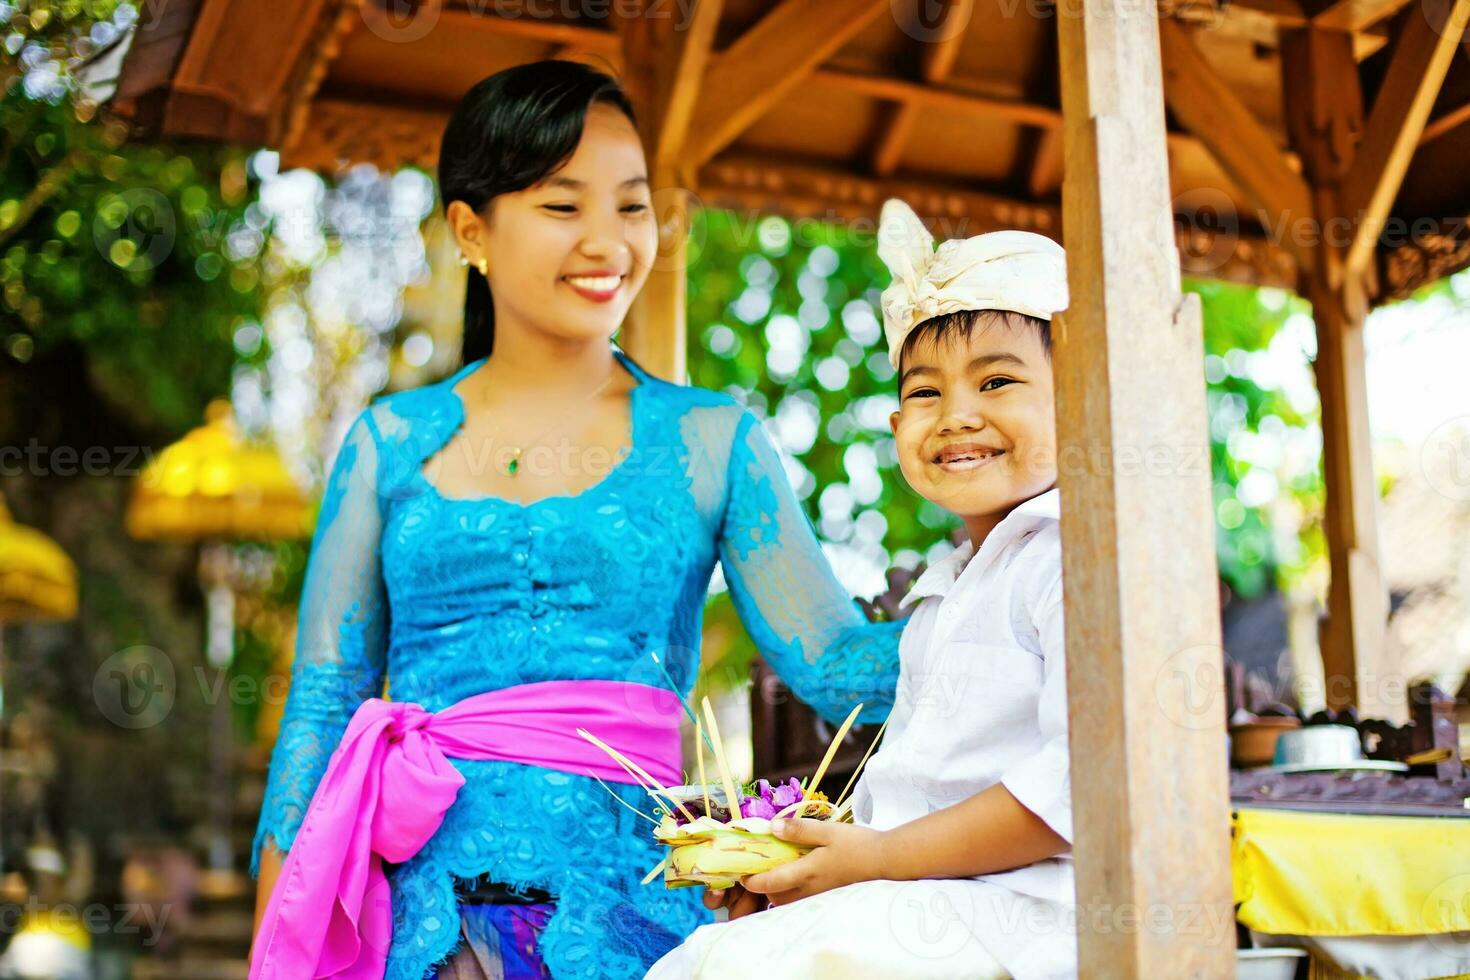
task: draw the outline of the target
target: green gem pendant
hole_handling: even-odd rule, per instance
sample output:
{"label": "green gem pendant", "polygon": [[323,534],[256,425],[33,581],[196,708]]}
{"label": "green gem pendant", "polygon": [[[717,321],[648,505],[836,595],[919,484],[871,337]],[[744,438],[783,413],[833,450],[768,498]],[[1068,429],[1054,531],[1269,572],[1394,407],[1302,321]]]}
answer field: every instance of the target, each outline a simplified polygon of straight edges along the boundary
{"label": "green gem pendant", "polygon": [[517,474],[520,464],[521,450],[517,448],[514,453],[506,468],[506,474],[513,477]]}

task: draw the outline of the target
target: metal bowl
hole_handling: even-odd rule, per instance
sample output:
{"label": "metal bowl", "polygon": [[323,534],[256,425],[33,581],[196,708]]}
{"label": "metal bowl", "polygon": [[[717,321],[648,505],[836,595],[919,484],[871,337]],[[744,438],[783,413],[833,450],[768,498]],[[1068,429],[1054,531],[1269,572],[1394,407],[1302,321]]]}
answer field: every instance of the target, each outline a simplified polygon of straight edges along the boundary
{"label": "metal bowl", "polygon": [[1291,980],[1296,974],[1298,963],[1309,954],[1303,949],[1281,947],[1283,948],[1237,949],[1237,980]]}
{"label": "metal bowl", "polygon": [[1310,725],[1282,732],[1276,741],[1273,759],[1273,766],[1311,767],[1332,768],[1338,766],[1352,766],[1364,760],[1361,740],[1357,730],[1350,726],[1328,724],[1324,725]]}

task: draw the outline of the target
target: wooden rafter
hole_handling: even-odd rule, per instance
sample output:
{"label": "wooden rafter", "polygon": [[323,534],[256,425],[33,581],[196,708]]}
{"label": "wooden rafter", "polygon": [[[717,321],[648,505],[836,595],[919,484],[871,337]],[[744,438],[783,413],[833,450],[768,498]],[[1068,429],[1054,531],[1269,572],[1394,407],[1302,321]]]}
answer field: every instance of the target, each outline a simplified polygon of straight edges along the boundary
{"label": "wooden rafter", "polygon": [[[128,59],[146,59],[155,24],[160,25],[174,61],[167,76],[160,79],[145,71],[141,78],[126,72],[117,92],[117,109],[146,125],[155,125],[172,134],[254,144],[278,144],[285,138],[292,123],[316,91],[350,13],[331,0],[302,0],[284,7],[267,0],[237,0],[231,3],[177,4],[178,9],[195,18],[184,34],[167,4],[147,5],[139,43]],[[234,51],[269,48],[273,56],[265,62],[234,57]]]}
{"label": "wooden rafter", "polygon": [[[1206,146],[1224,171],[1265,215],[1263,226],[1272,227],[1314,215],[1310,185],[1289,165],[1287,155],[1274,138],[1207,63],[1190,37],[1190,28],[1165,17],[1159,22],[1168,105],[1180,122]],[[1291,236],[1286,242],[1305,266],[1314,259],[1311,250]]]}
{"label": "wooden rafter", "polygon": [[850,40],[888,7],[888,0],[785,0],[727,49],[707,73],[695,114],[696,122],[686,141],[687,154],[697,162],[707,161],[732,142]]}
{"label": "wooden rafter", "polygon": [[[922,50],[920,76],[928,86],[944,82],[951,74],[975,6],[974,0],[949,0],[936,27],[940,40],[927,42]],[[893,107],[891,114],[873,152],[872,171],[879,176],[888,176],[896,170],[919,112],[919,107],[913,100],[906,100]]]}
{"label": "wooden rafter", "polygon": [[1470,101],[1444,113],[1426,124],[1419,140],[1419,145],[1422,146],[1470,121]]}
{"label": "wooden rafter", "polygon": [[[1184,22],[1202,27],[1219,36],[1244,40],[1268,48],[1276,48],[1281,30],[1304,28],[1309,25],[1319,26],[1297,0],[1233,0],[1220,6],[1204,3],[1179,3],[1168,10],[1169,15]],[[1360,62],[1383,48],[1389,40],[1387,28],[1381,24],[1371,24],[1350,32],[1355,60]]]}
{"label": "wooden rafter", "polygon": [[1037,141],[1032,152],[1031,164],[1027,176],[1027,192],[1034,198],[1043,199],[1052,194],[1061,184],[1063,173],[1063,140],[1060,128],[1048,128],[1037,134]]}
{"label": "wooden rafter", "polygon": [[[1061,114],[1057,106],[987,94],[965,86],[958,78],[948,84],[927,86],[911,80],[837,68],[818,68],[810,73],[809,80],[815,85],[897,103],[911,102],[983,118],[1000,120],[1042,129],[1061,129]],[[474,17],[465,12],[445,9],[440,22],[448,29],[478,32],[486,36],[502,35],[569,46],[578,52],[601,57],[620,67],[622,56],[620,35],[616,32],[563,23],[525,19],[517,20],[489,15]],[[1167,136],[1172,145],[1198,145],[1199,141],[1191,135],[1177,132]],[[711,60],[722,60],[724,55],[714,53]]]}
{"label": "wooden rafter", "polygon": [[690,24],[678,33],[677,52],[669,79],[668,92],[663,108],[655,156],[659,166],[670,166],[682,158],[686,140],[711,56],[716,32],[724,6],[724,0],[697,0]]}
{"label": "wooden rafter", "polygon": [[1311,17],[1310,25],[1320,29],[1361,32],[1395,15],[1412,0],[1337,0]]}
{"label": "wooden rafter", "polygon": [[1361,144],[1341,187],[1342,213],[1357,224],[1343,263],[1343,276],[1354,279],[1365,272],[1426,124],[1435,99],[1470,18],[1470,0],[1447,0],[1441,3],[1426,3],[1418,16],[1409,17],[1393,50],[1388,70],[1368,118]]}

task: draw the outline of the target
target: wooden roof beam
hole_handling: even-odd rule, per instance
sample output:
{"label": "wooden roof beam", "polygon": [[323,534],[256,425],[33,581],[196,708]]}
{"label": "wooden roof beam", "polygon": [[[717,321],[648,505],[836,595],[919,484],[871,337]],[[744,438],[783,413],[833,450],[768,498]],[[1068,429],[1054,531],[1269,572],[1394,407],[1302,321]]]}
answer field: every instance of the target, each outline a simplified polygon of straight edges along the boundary
{"label": "wooden roof beam", "polygon": [[1421,134],[1418,142],[1421,147],[1470,121],[1470,101],[1447,112],[1428,123]]}
{"label": "wooden roof beam", "polygon": [[[951,74],[975,6],[974,0],[949,0],[940,20],[935,29],[940,39],[926,42],[922,50],[920,76],[925,83],[932,85],[945,81]],[[872,171],[879,176],[888,176],[896,170],[917,118],[918,106],[914,101],[903,101],[895,106],[875,148],[872,159]]]}
{"label": "wooden roof beam", "polygon": [[1412,0],[1336,0],[1309,18],[1311,26],[1322,29],[1347,31],[1353,33],[1362,32],[1395,15]]}
{"label": "wooden roof beam", "polygon": [[677,28],[671,11],[648,0],[640,0],[636,8],[620,7],[617,17],[621,38],[624,70],[628,87],[637,106],[653,166],[666,176],[679,166],[696,104],[711,56],[714,37],[724,6],[724,0],[697,0],[687,25]]}
{"label": "wooden roof beam", "polygon": [[1027,186],[1030,196],[1039,199],[1046,198],[1061,186],[1064,166],[1062,132],[1060,128],[1047,128],[1038,133],[1027,178]]}
{"label": "wooden roof beam", "polygon": [[[1176,118],[1206,146],[1224,171],[1265,214],[1262,224],[1271,227],[1314,216],[1311,188],[1299,173],[1290,166],[1287,155],[1224,80],[1213,71],[1191,39],[1189,29],[1171,18],[1160,18],[1160,33],[1165,80],[1165,99]],[[1313,250],[1289,235],[1286,244],[1305,269],[1314,261]]]}
{"label": "wooden roof beam", "polygon": [[1470,0],[1447,0],[1443,3],[1426,4],[1417,16],[1408,17],[1394,48],[1386,75],[1370,113],[1356,155],[1342,183],[1340,197],[1343,215],[1357,222],[1341,268],[1344,279],[1357,279],[1365,272],[1427,122],[1428,117],[1470,17]]}
{"label": "wooden roof beam", "polygon": [[695,162],[707,161],[731,143],[835,53],[888,8],[888,0],[785,0],[728,48],[707,73],[695,113],[695,123],[686,140],[687,153]]}

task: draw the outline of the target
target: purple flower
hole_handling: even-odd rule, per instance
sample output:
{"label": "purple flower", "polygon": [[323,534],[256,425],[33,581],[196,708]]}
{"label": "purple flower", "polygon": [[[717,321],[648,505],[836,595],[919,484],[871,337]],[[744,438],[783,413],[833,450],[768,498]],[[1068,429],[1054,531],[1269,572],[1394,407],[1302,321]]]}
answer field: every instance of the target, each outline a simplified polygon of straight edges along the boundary
{"label": "purple flower", "polygon": [[765,779],[761,779],[756,782],[756,787],[758,791],[759,797],[769,803],[773,801],[773,791],[769,782]]}
{"label": "purple flower", "polygon": [[779,811],[797,802],[803,798],[802,790],[798,781],[794,777],[786,783],[777,786],[774,791],[771,800],[774,807]]}
{"label": "purple flower", "polygon": [[761,797],[751,796],[745,796],[741,803],[741,816],[746,817],[758,817],[768,819],[774,818],[777,812],[776,808],[772,803]]}

